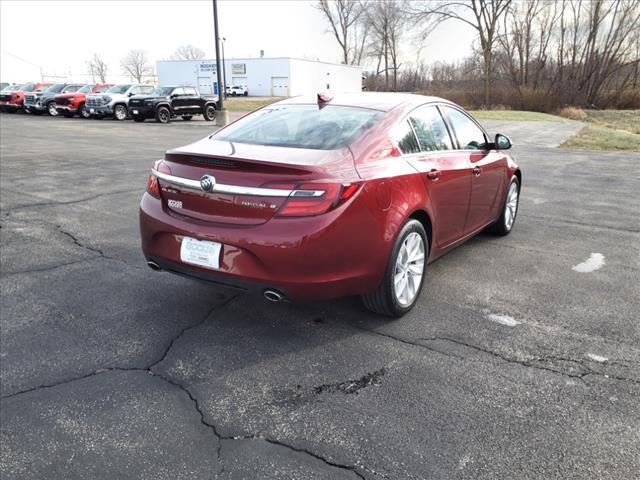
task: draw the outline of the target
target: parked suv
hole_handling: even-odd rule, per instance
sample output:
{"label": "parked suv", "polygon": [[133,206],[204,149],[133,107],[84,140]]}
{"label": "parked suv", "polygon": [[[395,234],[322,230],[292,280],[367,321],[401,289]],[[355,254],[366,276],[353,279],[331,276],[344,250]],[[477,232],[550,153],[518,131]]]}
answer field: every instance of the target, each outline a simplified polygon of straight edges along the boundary
{"label": "parked suv", "polygon": [[248,91],[247,87],[243,86],[233,85],[235,86],[227,86],[226,89],[226,95],[229,96],[248,96]]}
{"label": "parked suv", "polygon": [[10,89],[6,89],[0,92],[0,111],[11,113],[15,113],[23,108],[24,99],[26,94],[33,92],[39,92],[48,88],[53,84],[50,83],[24,83],[26,84],[15,85]]}
{"label": "parked suv", "polygon": [[112,116],[117,120],[125,120],[128,116],[129,111],[128,107],[131,96],[143,94],[149,94],[155,88],[149,85],[135,84],[118,84],[101,94],[88,95],[86,99],[86,107],[89,109],[89,116],[100,119],[106,116]]}
{"label": "parked suv", "polygon": [[112,84],[87,84],[75,92],[56,95],[54,99],[58,112],[68,118],[70,118],[77,114],[82,118],[89,118],[89,114],[86,105],[86,98],[87,94],[100,93],[105,92],[114,85]]}
{"label": "parked suv", "polygon": [[137,122],[142,122],[148,118],[155,118],[157,122],[166,123],[172,118],[179,116],[184,120],[191,120],[194,115],[203,115],[206,120],[211,121],[215,119],[216,103],[214,97],[200,95],[196,88],[189,86],[167,86],[155,88],[149,95],[138,95],[130,99],[129,106],[132,118]]}
{"label": "parked suv", "polygon": [[84,86],[84,84],[62,83],[58,83],[39,93],[30,93],[25,95],[24,106],[25,111],[38,115],[46,112],[51,116],[57,116],[58,112],[55,101],[55,97],[57,94],[75,92]]}

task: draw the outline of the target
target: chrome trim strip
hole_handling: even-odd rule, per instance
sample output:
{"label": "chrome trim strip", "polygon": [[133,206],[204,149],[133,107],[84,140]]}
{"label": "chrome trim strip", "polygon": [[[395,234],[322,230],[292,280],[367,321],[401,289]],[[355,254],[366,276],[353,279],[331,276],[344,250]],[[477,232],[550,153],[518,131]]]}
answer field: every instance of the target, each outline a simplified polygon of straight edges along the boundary
{"label": "chrome trim strip", "polygon": [[[241,186],[216,183],[212,191],[206,193],[222,193],[242,195],[277,197],[287,197],[291,196],[302,197],[319,197],[325,194],[325,190],[295,190]],[[187,188],[199,191],[204,191],[201,186],[200,180],[193,180],[162,173],[152,168],[152,174],[158,178],[167,182]]]}

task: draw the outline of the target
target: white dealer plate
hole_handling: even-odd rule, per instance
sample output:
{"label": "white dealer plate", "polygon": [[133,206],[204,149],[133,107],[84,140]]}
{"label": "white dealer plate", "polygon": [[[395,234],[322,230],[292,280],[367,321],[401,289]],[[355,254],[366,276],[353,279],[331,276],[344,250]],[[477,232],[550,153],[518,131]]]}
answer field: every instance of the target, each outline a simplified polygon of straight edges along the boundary
{"label": "white dealer plate", "polygon": [[219,261],[222,244],[215,242],[198,240],[190,237],[183,237],[181,244],[180,257],[183,262],[208,268],[219,269]]}
{"label": "white dealer plate", "polygon": [[133,114],[136,115],[138,114],[138,110],[133,110]]}
{"label": "white dealer plate", "polygon": [[90,108],[90,113],[95,113],[95,109],[94,108]]}

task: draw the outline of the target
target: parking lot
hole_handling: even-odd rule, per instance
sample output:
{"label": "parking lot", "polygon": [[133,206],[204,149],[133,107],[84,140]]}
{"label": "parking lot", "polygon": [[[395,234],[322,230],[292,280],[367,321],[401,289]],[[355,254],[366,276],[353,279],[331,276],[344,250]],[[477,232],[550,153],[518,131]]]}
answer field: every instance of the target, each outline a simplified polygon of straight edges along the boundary
{"label": "parking lot", "polygon": [[1,439],[1,469],[6,479],[437,479],[635,479],[640,471],[640,153],[591,152],[553,148],[581,127],[572,122],[484,122],[490,131],[511,134],[523,173],[522,201],[514,232],[503,239],[481,234],[428,267],[425,288],[418,306],[402,319],[389,320],[365,311],[357,298],[311,303],[268,303],[261,298],[148,269],[140,251],[137,210],[151,165],[166,149],[202,138],[215,127],[205,120],[161,124],[1,115]]}

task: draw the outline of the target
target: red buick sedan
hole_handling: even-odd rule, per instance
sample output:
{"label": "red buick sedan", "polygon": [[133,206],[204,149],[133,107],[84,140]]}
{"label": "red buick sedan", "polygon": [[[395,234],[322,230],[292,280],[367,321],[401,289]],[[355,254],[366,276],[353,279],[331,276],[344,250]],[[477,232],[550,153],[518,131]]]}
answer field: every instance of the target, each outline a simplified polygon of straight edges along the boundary
{"label": "red buick sedan", "polygon": [[517,214],[521,180],[521,170],[506,152],[512,145],[508,137],[498,134],[491,140],[481,126],[459,106],[440,98],[394,93],[359,93],[312,98],[298,97],[280,101],[250,114],[196,143],[172,150],[154,164],[140,208],[142,249],[150,267],[243,289],[260,291],[268,300],[316,299],[361,294],[366,308],[387,316],[401,316],[415,305],[423,285],[426,265],[486,228],[501,236],[510,233]]}

